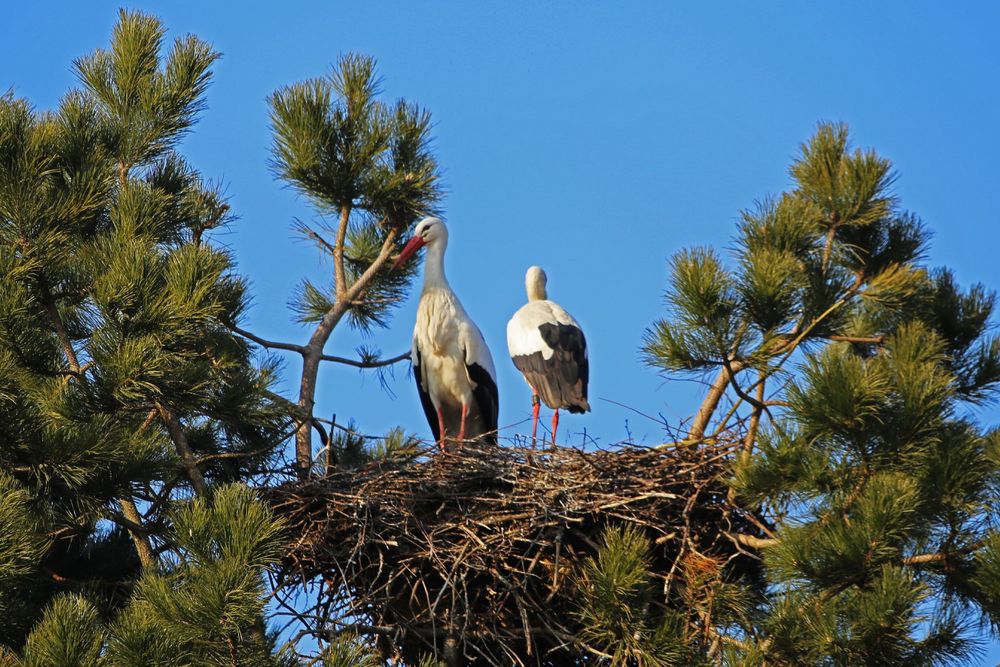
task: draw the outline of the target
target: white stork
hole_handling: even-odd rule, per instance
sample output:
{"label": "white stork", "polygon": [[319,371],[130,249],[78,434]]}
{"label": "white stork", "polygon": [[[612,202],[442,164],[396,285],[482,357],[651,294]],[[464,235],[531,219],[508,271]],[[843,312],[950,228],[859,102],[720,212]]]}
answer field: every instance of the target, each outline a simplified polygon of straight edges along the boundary
{"label": "white stork", "polygon": [[494,364],[488,347],[479,329],[468,315],[445,277],[443,260],[448,240],[448,230],[440,219],[427,216],[416,225],[414,235],[398,256],[393,268],[401,267],[420,247],[427,246],[424,283],[418,307],[411,354],[415,379],[423,408],[435,438],[444,452],[446,435],[458,440],[477,439],[496,445],[498,417],[498,394]]}
{"label": "white stork", "polygon": [[532,390],[533,417],[532,440],[534,444],[539,414],[539,397],[554,412],[552,419],[552,442],[555,446],[559,409],[566,408],[572,413],[583,413],[591,410],[587,398],[589,367],[585,337],[577,321],[559,305],[547,299],[545,273],[540,267],[532,266],[527,271],[525,280],[528,302],[517,311],[507,325],[507,339],[510,354],[514,364],[522,373]]}

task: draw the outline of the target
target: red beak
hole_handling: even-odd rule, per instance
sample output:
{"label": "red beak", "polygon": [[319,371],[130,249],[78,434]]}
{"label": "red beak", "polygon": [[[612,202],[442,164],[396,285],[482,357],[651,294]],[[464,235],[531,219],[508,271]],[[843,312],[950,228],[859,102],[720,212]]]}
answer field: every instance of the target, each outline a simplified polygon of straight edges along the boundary
{"label": "red beak", "polygon": [[396,270],[408,261],[411,256],[418,250],[426,244],[425,240],[420,236],[413,236],[400,253],[393,265],[392,269]]}

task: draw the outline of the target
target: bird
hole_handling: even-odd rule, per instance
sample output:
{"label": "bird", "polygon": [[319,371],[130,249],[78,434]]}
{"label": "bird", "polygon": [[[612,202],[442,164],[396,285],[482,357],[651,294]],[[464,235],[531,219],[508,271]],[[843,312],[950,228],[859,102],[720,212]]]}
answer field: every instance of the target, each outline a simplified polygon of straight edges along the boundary
{"label": "bird", "polygon": [[539,398],[554,412],[552,419],[552,445],[555,446],[560,409],[567,409],[572,413],[582,413],[591,411],[587,398],[589,374],[589,363],[585,336],[578,322],[558,304],[548,299],[546,290],[547,276],[539,266],[532,266],[526,271],[525,282],[528,302],[517,311],[507,324],[507,339],[510,356],[516,368],[521,372],[532,391],[533,418],[532,429],[532,443],[534,447],[539,413]]}
{"label": "bird", "polygon": [[414,376],[421,402],[432,432],[442,452],[446,451],[446,437],[456,441],[459,448],[464,441],[474,440],[493,445],[497,443],[499,397],[493,360],[483,335],[451,288],[445,275],[444,260],[449,234],[443,221],[435,217],[426,217],[416,225],[413,236],[401,251],[392,267],[397,270],[420,248],[426,246],[424,281],[418,307],[412,342],[411,356]]}

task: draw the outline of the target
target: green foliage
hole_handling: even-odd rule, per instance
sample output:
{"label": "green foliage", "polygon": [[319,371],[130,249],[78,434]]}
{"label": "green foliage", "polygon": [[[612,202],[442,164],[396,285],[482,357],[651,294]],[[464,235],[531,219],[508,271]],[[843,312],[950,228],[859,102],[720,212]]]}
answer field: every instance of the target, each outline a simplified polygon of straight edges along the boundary
{"label": "green foliage", "polygon": [[217,488],[210,500],[198,497],[176,511],[173,529],[166,535],[179,557],[159,570],[145,572],[130,603],[109,622],[95,605],[79,594],[65,594],[54,598],[28,636],[20,662],[10,654],[8,659],[25,667],[132,667],[139,665],[162,667],[234,664],[275,667],[288,663],[274,654],[274,639],[263,632],[264,591],[262,572],[278,558],[281,525],[248,488],[236,485]]}
{"label": "green foliage", "polygon": [[[361,296],[347,304],[350,325],[364,332],[388,325],[389,312],[407,294],[415,269],[412,265],[393,272],[384,260],[386,250],[396,254],[402,247],[402,233],[423,216],[434,212],[441,195],[437,162],[430,148],[430,115],[426,110],[402,100],[391,105],[381,100],[381,85],[373,58],[350,53],[341,58],[328,76],[283,87],[271,97],[275,173],[311,200],[321,213],[336,216],[336,224],[313,226],[299,222],[295,230],[333,260],[342,252],[344,290],[357,283],[383,257]],[[321,284],[305,279],[292,300],[292,307],[301,322],[319,322],[335,309],[338,297],[336,268],[332,279]]]}
{"label": "green foliage", "polygon": [[386,663],[372,647],[367,645],[363,640],[355,636],[345,635],[338,635],[321,654],[321,658],[323,667],[380,667]]}
{"label": "green foliage", "polygon": [[75,62],[77,74],[95,100],[107,125],[106,131],[112,139],[110,148],[123,173],[135,165],[146,165],[172,147],[194,123],[198,114],[204,107],[204,94],[211,79],[210,67],[219,56],[209,45],[191,35],[176,39],[165,60],[160,57],[165,29],[157,18],[139,12],[121,10],[115,27],[110,50],[99,50]]}
{"label": "green foliage", "polygon": [[27,638],[22,663],[23,667],[97,667],[103,664],[101,651],[104,635],[100,627],[98,610],[83,597],[71,594],[58,597],[50,604],[40,622]]}
{"label": "green foliage", "polygon": [[120,646],[112,650],[122,665],[140,655],[189,656],[206,664],[228,665],[234,652],[265,655],[269,652],[262,626],[263,602],[266,594],[261,571],[278,560],[281,525],[251,490],[239,485],[217,488],[210,499],[196,498],[175,513],[170,538],[178,547],[181,556],[176,564],[160,572],[147,572],[139,582],[132,606],[114,626]]}
{"label": "green foliage", "polygon": [[[917,217],[900,209],[889,188],[894,178],[890,163],[871,150],[851,150],[844,125],[822,124],[791,167],[794,188],[742,215],[735,244],[735,267],[730,269],[709,249],[679,252],[672,261],[667,300],[670,315],[647,331],[646,360],[666,372],[721,370],[714,387],[737,394],[729,411],[703,406],[716,419],[715,434],[741,433],[743,450],[733,458],[732,490],[742,502],[762,513],[773,526],[761,541],[769,589],[717,623],[729,639],[718,657],[727,664],[892,665],[964,663],[977,649],[967,632],[977,615],[997,627],[996,524],[1000,468],[995,434],[973,421],[968,406],[990,400],[996,392],[999,343],[989,331],[995,296],[979,284],[964,292],[947,269],[929,270],[922,265],[928,233]],[[746,418],[761,422],[747,433]]]}
{"label": "green foliage", "polygon": [[686,632],[684,620],[680,614],[662,607],[657,601],[657,587],[651,572],[651,543],[634,525],[611,527],[605,530],[602,543],[596,556],[586,560],[580,580],[579,614],[582,625],[580,639],[599,654],[596,664],[606,664],[612,667],[631,665],[647,665],[651,667],[696,664],[696,653]]}
{"label": "green foliage", "polygon": [[[38,112],[11,94],[0,97],[0,305],[0,525],[0,605],[5,617],[0,642],[17,652],[24,646],[24,664],[103,664],[106,624],[120,613],[144,617],[129,606],[141,569],[136,543],[146,543],[147,573],[185,548],[169,527],[179,516],[172,509],[195,483],[178,460],[201,458],[200,474],[212,482],[243,480],[262,470],[280,447],[289,420],[272,399],[275,363],[254,358],[248,346],[231,331],[247,304],[246,283],[235,271],[231,256],[204,234],[228,221],[226,202],[176,151],[177,142],[196,120],[217,54],[194,37],[181,38],[161,57],[165,29],[154,16],[122,11],[109,50],[99,50],[75,63],[83,87],[64,96],[55,112]],[[253,595],[259,620],[260,572],[267,554],[245,560],[226,552],[239,567],[217,581],[216,600],[231,596],[245,609]],[[264,540],[274,536],[247,516],[233,516],[230,531],[253,529]],[[162,628],[147,628],[149,636],[163,642]],[[124,517],[124,506],[135,507],[139,517]],[[155,664],[124,657],[118,664]],[[207,564],[198,576],[210,578]]]}

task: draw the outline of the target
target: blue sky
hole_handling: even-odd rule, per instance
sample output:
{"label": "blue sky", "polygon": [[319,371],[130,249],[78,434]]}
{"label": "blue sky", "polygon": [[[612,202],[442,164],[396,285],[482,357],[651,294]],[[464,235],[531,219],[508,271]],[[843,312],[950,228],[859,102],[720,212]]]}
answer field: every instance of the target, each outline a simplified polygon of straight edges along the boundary
{"label": "blue sky", "polygon": [[[698,384],[662,378],[640,362],[642,331],[661,314],[667,258],[678,249],[696,244],[727,248],[739,210],[788,187],[787,165],[821,119],[848,122],[857,146],[872,146],[895,163],[899,199],[935,232],[928,263],[953,266],[962,282],[1000,286],[996,249],[1000,243],[1000,135],[997,131],[1000,5],[986,2],[674,3],[303,2],[275,10],[267,2],[132,2],[162,18],[173,35],[194,32],[224,53],[208,96],[209,107],[183,149],[204,175],[224,182],[239,220],[220,240],[230,246],[253,286],[254,302],[246,327],[267,338],[305,343],[307,331],[293,323],[286,304],[299,280],[329,271],[309,246],[293,239],[292,219],[315,220],[307,203],[274,179],[267,165],[270,141],[266,97],[279,86],[327,72],[339,54],[356,50],[377,57],[388,97],[405,97],[430,108],[448,195],[443,207],[452,234],[446,264],[451,283],[483,331],[498,366],[502,424],[519,423],[531,414],[528,390],[506,357],[505,322],[524,301],[523,273],[530,264],[541,264],[549,273],[549,291],[584,325],[591,348],[593,414],[563,418],[560,439],[580,444],[583,431],[605,446],[628,436],[650,444],[664,438],[660,425],[638,413],[661,414],[674,424],[689,415],[701,396]],[[107,44],[119,4],[106,2],[11,3],[0,26],[0,90],[10,87],[40,108],[51,107],[73,82],[71,59]],[[354,418],[365,432],[381,432],[396,424],[429,438],[412,380],[401,366],[388,382],[395,398],[382,390],[376,377],[332,366],[320,375],[318,413]],[[365,341],[344,329],[336,332],[326,351],[346,356],[362,341],[393,355],[408,349],[416,303],[411,298],[386,330]],[[298,360],[292,357],[286,369],[289,379],[298,374]],[[995,409],[980,418],[996,422]],[[995,647],[986,665],[1000,658]]]}

